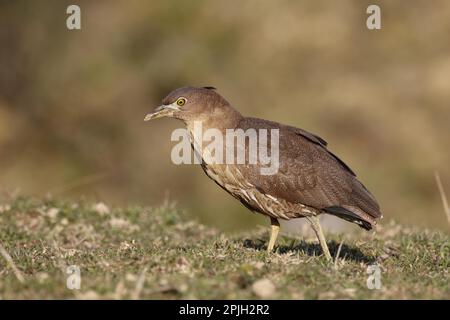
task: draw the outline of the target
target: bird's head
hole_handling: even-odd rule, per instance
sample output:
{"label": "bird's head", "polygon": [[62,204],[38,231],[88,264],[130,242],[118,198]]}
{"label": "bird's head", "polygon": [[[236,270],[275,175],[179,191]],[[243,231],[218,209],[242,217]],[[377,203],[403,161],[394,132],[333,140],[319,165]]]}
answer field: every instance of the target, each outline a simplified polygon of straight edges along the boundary
{"label": "bird's head", "polygon": [[222,116],[227,112],[231,111],[236,112],[222,96],[215,92],[213,87],[182,87],[171,92],[162,100],[162,104],[151,113],[147,114],[144,120],[147,121],[163,117],[167,117],[179,119],[187,123],[194,121],[201,121]]}

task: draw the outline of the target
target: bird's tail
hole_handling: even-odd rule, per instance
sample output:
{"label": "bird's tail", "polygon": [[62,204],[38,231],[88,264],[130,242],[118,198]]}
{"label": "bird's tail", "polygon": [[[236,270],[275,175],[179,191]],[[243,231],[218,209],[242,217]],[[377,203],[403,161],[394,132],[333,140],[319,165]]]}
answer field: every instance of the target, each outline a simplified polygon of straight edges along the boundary
{"label": "bird's tail", "polygon": [[331,207],[325,208],[324,211],[328,213],[336,216],[347,221],[354,223],[363,228],[367,230],[371,230],[374,224],[375,226],[376,222],[374,219],[372,219],[362,218],[360,214],[361,213],[356,213],[353,211],[361,211],[353,207],[350,209],[345,208],[340,206],[333,206]]}
{"label": "bird's tail", "polygon": [[346,220],[357,224],[364,229],[369,230],[375,225],[377,224],[377,218],[383,218],[379,205],[374,197],[361,182],[356,179],[354,179],[353,189],[348,204],[344,204],[339,206],[334,206],[323,209],[327,212]]}

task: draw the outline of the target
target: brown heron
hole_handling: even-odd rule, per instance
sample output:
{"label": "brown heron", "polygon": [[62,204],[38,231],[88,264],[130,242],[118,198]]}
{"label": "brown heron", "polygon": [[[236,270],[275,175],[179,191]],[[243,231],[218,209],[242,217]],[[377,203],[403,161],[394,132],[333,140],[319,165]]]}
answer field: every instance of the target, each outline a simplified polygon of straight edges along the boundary
{"label": "brown heron", "polygon": [[[250,129],[259,130],[264,129],[270,131],[276,128],[278,136],[278,168],[275,174],[261,174],[261,162],[238,161],[222,163],[211,161],[205,161],[205,155],[200,153],[202,167],[206,174],[220,186],[252,211],[268,216],[271,223],[271,232],[267,250],[272,251],[280,228],[279,219],[287,220],[304,217],[310,222],[327,259],[332,259],[318,218],[319,214],[330,214],[354,223],[369,231],[376,223],[376,219],[382,217],[379,206],[375,198],[356,177],[355,173],[341,160],[327,149],[327,143],[321,138],[304,130],[270,121],[243,116],[211,87],[183,87],[173,91],[164,98],[161,105],[145,117],[146,121],[162,117],[176,118],[184,122],[189,133],[191,143],[196,151],[194,132],[195,122],[201,122],[203,129],[216,129],[225,134],[229,129],[246,131]],[[241,147],[250,152],[248,138]],[[225,145],[225,149],[230,147]]]}

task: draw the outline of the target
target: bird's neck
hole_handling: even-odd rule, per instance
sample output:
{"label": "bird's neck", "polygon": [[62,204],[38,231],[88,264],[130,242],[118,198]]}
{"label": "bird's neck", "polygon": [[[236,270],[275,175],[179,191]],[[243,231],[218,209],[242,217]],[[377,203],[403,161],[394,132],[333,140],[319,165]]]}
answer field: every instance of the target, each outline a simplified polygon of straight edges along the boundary
{"label": "bird's neck", "polygon": [[192,133],[195,126],[198,126],[200,122],[203,130],[213,129],[217,129],[224,133],[226,132],[226,129],[235,129],[238,124],[243,117],[238,111],[230,106],[225,107],[227,108],[219,108],[215,109],[213,113],[203,117],[199,117],[194,120],[186,121],[186,126],[188,130]]}
{"label": "bird's neck", "polygon": [[[215,110],[208,115],[204,115],[203,117],[196,117],[196,119],[191,121],[185,121],[186,127],[189,132],[190,141],[194,149],[202,159],[204,159],[204,148],[203,150],[205,136],[209,136],[209,132],[215,136],[217,135],[217,130],[220,131],[220,135],[223,139],[226,135],[227,129],[235,129],[243,117],[238,111],[231,107],[228,108],[222,108],[219,110]],[[223,140],[223,145],[225,148],[225,140]],[[212,139],[210,137],[205,139]],[[203,160],[204,163],[208,161]]]}

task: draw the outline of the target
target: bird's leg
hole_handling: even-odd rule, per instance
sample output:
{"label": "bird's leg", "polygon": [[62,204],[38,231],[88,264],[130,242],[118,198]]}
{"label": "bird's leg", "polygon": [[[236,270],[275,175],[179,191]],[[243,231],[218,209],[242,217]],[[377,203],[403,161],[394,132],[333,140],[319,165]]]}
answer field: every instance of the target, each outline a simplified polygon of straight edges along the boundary
{"label": "bird's leg", "polygon": [[311,217],[307,217],[318,239],[323,252],[327,260],[332,260],[332,258],[325,239],[320,223],[318,216],[309,216]]}
{"label": "bird's leg", "polygon": [[270,218],[271,224],[271,231],[269,243],[267,248],[267,252],[269,253],[273,250],[278,234],[280,227],[280,225],[277,219],[272,217]]}

